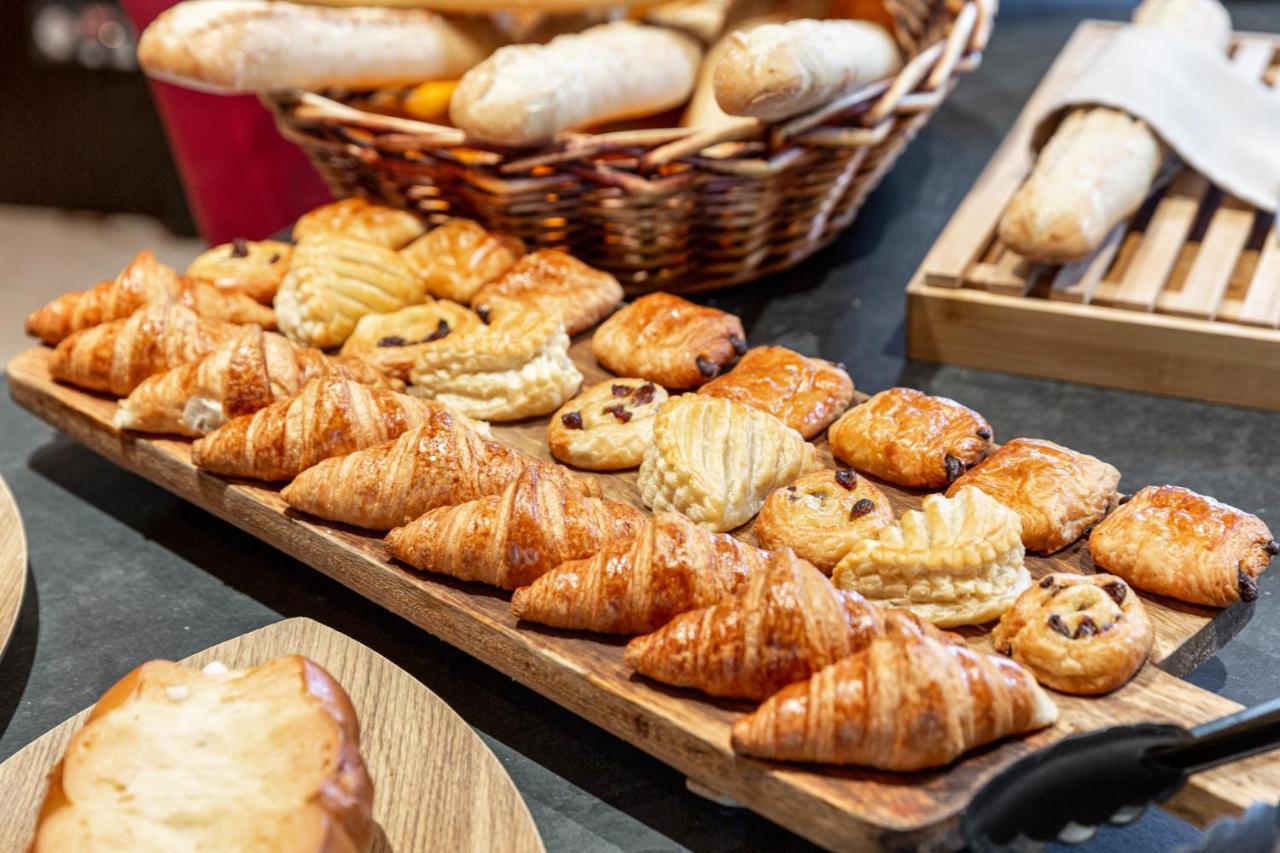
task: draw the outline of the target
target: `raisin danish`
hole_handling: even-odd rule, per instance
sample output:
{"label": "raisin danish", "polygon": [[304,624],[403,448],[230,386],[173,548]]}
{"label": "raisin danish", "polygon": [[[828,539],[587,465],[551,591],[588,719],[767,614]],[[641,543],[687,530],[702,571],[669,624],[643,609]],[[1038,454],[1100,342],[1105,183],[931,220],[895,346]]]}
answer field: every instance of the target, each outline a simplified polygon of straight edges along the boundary
{"label": "raisin danish", "polygon": [[724,367],[746,351],[745,334],[740,320],[735,316],[713,308],[701,306],[665,292],[657,292],[642,297],[617,312],[597,329],[592,340],[593,353],[601,365],[618,375],[643,377],[671,389],[695,388],[715,378]]}
{"label": "raisin danish", "polygon": [[854,384],[843,368],[821,359],[809,358],[779,345],[751,348],[730,372],[711,381],[700,389],[699,393],[730,399],[774,415],[809,439],[819,434],[845,411],[853,397]]}
{"label": "raisin danish", "polygon": [[552,455],[559,460],[583,469],[603,471],[628,469],[639,466],[652,439],[654,416],[669,397],[664,389],[647,380],[623,378],[605,381],[592,386],[562,406],[553,416],[548,426],[548,441]]}
{"label": "raisin danish", "polygon": [[892,524],[895,518],[887,498],[873,483],[848,468],[836,471],[824,470],[806,474],[790,485],[774,491],[764,502],[753,529],[760,546],[770,550],[788,547],[829,575],[858,540],[877,536],[880,530]]}
{"label": "raisin danish", "polygon": [[205,281],[222,290],[243,294],[261,303],[270,305],[291,263],[293,248],[291,244],[275,240],[253,241],[237,239],[232,242],[211,248],[194,259],[186,269],[187,277]]}

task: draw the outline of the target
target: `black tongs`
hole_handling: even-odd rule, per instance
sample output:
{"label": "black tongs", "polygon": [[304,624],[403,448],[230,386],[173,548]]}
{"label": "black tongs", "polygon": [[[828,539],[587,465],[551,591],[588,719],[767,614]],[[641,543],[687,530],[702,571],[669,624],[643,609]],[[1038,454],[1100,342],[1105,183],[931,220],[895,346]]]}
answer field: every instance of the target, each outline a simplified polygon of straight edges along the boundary
{"label": "black tongs", "polygon": [[979,791],[962,818],[962,832],[967,846],[976,852],[1021,848],[1032,842],[1059,841],[1070,844],[1085,842],[1104,824],[1123,826],[1139,818],[1150,804],[1168,799],[1181,788],[1190,774],[1280,747],[1280,698],[1189,729],[1174,725],[1146,724],[1115,727],[1068,738],[1017,761],[998,774]]}

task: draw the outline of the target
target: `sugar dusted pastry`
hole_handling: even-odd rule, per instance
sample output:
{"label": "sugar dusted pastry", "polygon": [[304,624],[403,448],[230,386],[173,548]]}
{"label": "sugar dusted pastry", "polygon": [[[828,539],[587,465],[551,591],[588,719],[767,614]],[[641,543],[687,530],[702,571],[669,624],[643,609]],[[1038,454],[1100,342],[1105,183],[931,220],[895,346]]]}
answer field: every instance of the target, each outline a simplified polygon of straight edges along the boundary
{"label": "sugar dusted pastry", "polygon": [[468,334],[451,335],[418,348],[410,374],[411,392],[436,399],[475,419],[508,421],[548,414],[577,392],[583,377],[568,356],[569,339],[559,319],[531,306],[501,297],[491,300],[487,324]]}
{"label": "sugar dusted pastry", "polygon": [[428,294],[467,304],[481,286],[507,272],[524,253],[524,244],[516,238],[488,230],[474,221],[455,217],[446,221],[402,250],[402,256],[423,281]]}
{"label": "sugar dusted pastry", "polygon": [[832,470],[825,469],[804,475],[788,486],[774,490],[765,501],[752,528],[761,547],[770,550],[790,548],[829,575],[858,540],[878,537],[879,531],[893,523],[894,517],[889,501],[876,485],[850,469]]}
{"label": "sugar dusted pastry", "polygon": [[561,319],[570,336],[587,330],[609,315],[621,304],[624,294],[621,286],[611,274],[591,267],[567,254],[556,250],[544,249],[526,255],[501,277],[481,287],[471,298],[471,306],[482,315],[487,312],[489,299],[497,295],[534,305]]}
{"label": "sugar dusted pastry", "polygon": [[564,562],[529,585],[517,589],[512,598],[512,611],[518,618],[559,628],[621,634],[637,634],[656,630],[678,614],[719,602],[742,589],[750,577],[763,570],[768,554],[727,534],[714,534],[678,514],[659,512],[646,521],[631,541],[610,543],[590,558]]}
{"label": "sugar dusted pastry", "polygon": [[976,467],[953,482],[947,492],[950,497],[966,486],[979,488],[1021,516],[1023,542],[1029,551],[1050,554],[1068,546],[1099,522],[1118,501],[1117,487],[1121,476],[1116,468],[1091,456],[1071,450],[1046,440],[1020,438],[1010,441]]}
{"label": "sugar dusted pastry", "polygon": [[1258,596],[1257,580],[1280,549],[1267,526],[1258,517],[1179,486],[1146,486],[1095,527],[1089,538],[1089,552],[1096,566],[1125,579],[1136,588],[1192,603],[1223,608],[1239,601],[1253,601]]}
{"label": "sugar dusted pastry", "polygon": [[990,425],[980,414],[948,398],[927,395],[913,389],[897,387],[881,392],[851,409],[831,427],[828,437],[834,457],[861,471],[900,486],[935,489],[945,487],[982,458],[991,446],[992,432]]}
{"label": "sugar dusted pastry", "polygon": [[774,415],[809,439],[819,434],[844,412],[852,399],[854,387],[849,375],[840,367],[824,360],[806,357],[783,347],[769,346],[750,349],[731,371],[702,386],[699,393],[730,399]]}
{"label": "sugar dusted pastry", "polygon": [[890,618],[889,631],[862,650],[827,667],[808,680],[785,687],[732,727],[732,747],[738,753],[776,760],[864,766],[893,771],[913,771],[946,766],[966,752],[996,740],[1050,726],[1057,720],[1058,709],[1026,670],[1010,660],[973,651],[903,620]]}
{"label": "sugar dusted pastry", "polygon": [[720,310],[698,305],[665,292],[658,292],[641,297],[612,316],[597,329],[592,340],[593,353],[601,365],[617,375],[645,377],[672,390],[694,388],[712,380],[731,362],[746,351],[745,334],[739,318]]}
{"label": "sugar dusted pastry", "polygon": [[670,685],[695,688],[714,696],[762,700],[789,684],[808,678],[816,671],[865,647],[870,641],[884,632],[884,612],[853,592],[836,589],[822,573],[787,549],[774,553],[763,571],[752,574],[741,593],[711,606],[681,614],[656,632],[633,639],[625,649],[626,664],[643,675]]}
{"label": "sugar dusted pastry", "polygon": [[921,510],[904,512],[898,524],[883,529],[877,538],[858,540],[837,566],[833,578],[837,586],[858,591],[873,602],[910,611],[939,627],[983,624],[1000,616],[1032,581],[1023,561],[1024,554],[1018,516],[979,490],[966,487],[948,498],[935,494],[924,497]]}
{"label": "sugar dusted pastry", "polygon": [[261,303],[271,303],[290,265],[293,251],[292,244],[274,240],[252,241],[237,239],[232,242],[213,247],[195,258],[187,268],[186,276],[205,281],[224,291],[243,294]]}
{"label": "sugar dusted pastry", "polygon": [[621,470],[639,466],[652,439],[655,414],[668,398],[666,390],[647,380],[620,378],[597,383],[563,405],[552,417],[548,426],[548,441],[552,455],[563,462],[588,470]]}
{"label": "sugar dusted pastry", "polygon": [[1060,573],[1048,575],[1025,590],[991,633],[993,647],[1029,669],[1041,684],[1061,692],[1089,695],[1108,693],[1127,682],[1141,667],[1151,651],[1155,634],[1142,602],[1123,580],[1110,574],[1080,575]]}
{"label": "sugar dusted pastry", "polygon": [[362,198],[349,198],[318,207],[299,218],[293,229],[293,238],[298,241],[316,235],[334,235],[395,250],[403,247],[422,235],[426,230],[421,220],[409,212],[372,203]]}
{"label": "sugar dusted pastry", "polygon": [[717,532],[729,531],[751,520],[773,488],[789,483],[802,474],[819,467],[815,449],[795,431],[774,417],[741,404],[713,397],[688,394],[673,398],[663,405],[655,418],[653,442],[646,451],[637,481],[643,503],[654,511],[676,511]]}
{"label": "sugar dusted pastry", "polygon": [[566,489],[561,481],[545,477],[537,468],[527,468],[500,494],[483,497],[467,503],[430,510],[409,524],[392,530],[386,538],[395,558],[418,568],[507,589],[525,586],[564,561],[586,558],[611,543],[629,540],[644,523],[644,514],[627,503],[583,496],[579,491]]}

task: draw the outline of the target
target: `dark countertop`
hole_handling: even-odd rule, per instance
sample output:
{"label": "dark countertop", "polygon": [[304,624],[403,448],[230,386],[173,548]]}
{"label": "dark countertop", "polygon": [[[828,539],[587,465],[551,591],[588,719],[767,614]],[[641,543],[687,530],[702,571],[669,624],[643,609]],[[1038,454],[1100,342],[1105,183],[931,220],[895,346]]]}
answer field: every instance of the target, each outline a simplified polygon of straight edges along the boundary
{"label": "dark countertop", "polygon": [[[135,476],[125,473],[19,410],[5,395],[0,407],[0,472],[13,490],[27,523],[31,576],[14,641],[0,663],[0,761],[96,699],[105,688],[143,659],[181,657],[287,616],[309,616],[347,633],[403,666],[451,704],[492,745],[528,802],[550,851],[805,849],[804,841],[749,813],[714,806],[685,791],[683,776],[287,557]],[[1000,437],[1042,436],[1102,457],[1123,470],[1127,492],[1154,481],[1179,483],[1249,510],[1280,531],[1280,415],[956,368],[903,362],[904,285],[1080,17],[1126,18],[1131,4],[1098,0],[1007,0],[985,64],[961,86],[869,201],[854,228],[831,248],[791,272],[708,300],[742,314],[754,343],[776,342],[847,363],[860,388],[873,391],[898,383],[952,396],[984,412]],[[1265,575],[1252,621],[1225,650],[1195,671],[1190,680],[1244,704],[1280,695],[1280,569]],[[1106,831],[1092,845],[1097,850],[1158,851],[1196,837],[1190,826],[1155,812],[1127,831]],[[1230,3],[1240,29],[1280,30],[1280,1]]]}

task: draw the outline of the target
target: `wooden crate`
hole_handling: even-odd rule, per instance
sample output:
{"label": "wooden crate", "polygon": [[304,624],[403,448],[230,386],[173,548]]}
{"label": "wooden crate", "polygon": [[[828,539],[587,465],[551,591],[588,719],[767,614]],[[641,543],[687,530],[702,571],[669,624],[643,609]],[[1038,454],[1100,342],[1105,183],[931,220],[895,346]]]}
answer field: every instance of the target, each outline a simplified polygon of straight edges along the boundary
{"label": "wooden crate", "polygon": [[[1118,226],[1091,259],[1064,266],[1032,263],[1004,246],[995,233],[999,217],[1034,163],[1029,141],[1040,107],[1099,55],[1121,25],[1089,21],[1081,24],[1034,94],[1019,119],[932,248],[908,286],[907,352],[911,358],[1280,410],[1280,244],[1275,219],[1216,189],[1200,175],[1183,168],[1158,190],[1132,219]],[[1245,73],[1271,84],[1280,100],[1280,36],[1238,32],[1233,41],[1230,58]]]}

